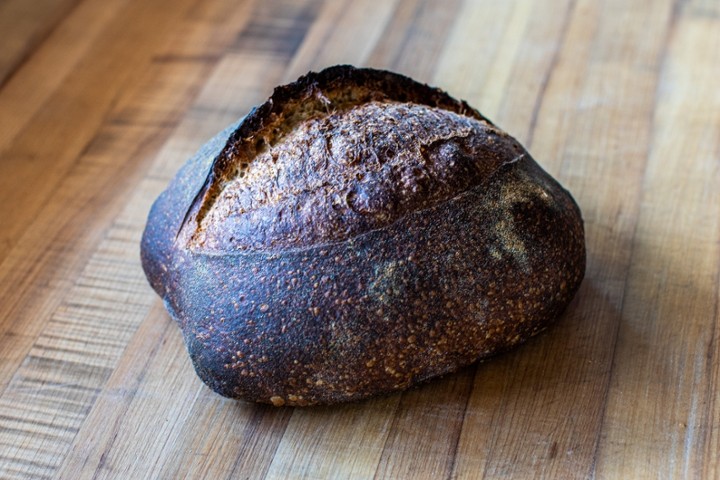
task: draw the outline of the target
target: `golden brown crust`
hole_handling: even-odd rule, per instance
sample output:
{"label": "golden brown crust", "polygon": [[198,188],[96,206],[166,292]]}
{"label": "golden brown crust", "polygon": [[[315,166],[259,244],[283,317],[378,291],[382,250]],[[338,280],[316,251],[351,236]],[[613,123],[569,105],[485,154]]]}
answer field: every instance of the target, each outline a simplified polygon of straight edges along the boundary
{"label": "golden brown crust", "polygon": [[[582,218],[571,196],[533,161],[521,146],[466,105],[437,90],[387,72],[336,67],[281,88],[233,131],[213,140],[187,164],[153,207],[142,243],[143,264],[150,281],[180,325],[197,372],[213,389],[224,395],[280,405],[330,404],[402,389],[519,344],[551,323],[570,302],[584,275],[585,257]],[[308,98],[329,97],[338,99],[336,109],[295,111]],[[259,132],[283,131],[262,151],[248,147]]]}
{"label": "golden brown crust", "polygon": [[269,100],[246,117],[218,157],[190,215],[185,237],[189,246],[198,251],[268,250],[304,247],[316,244],[343,240],[368,230],[382,227],[410,211],[429,206],[480,182],[499,165],[521,152],[522,148],[464,102],[456,101],[443,92],[389,72],[338,65],[318,73],[310,73],[292,84],[277,88]]}
{"label": "golden brown crust", "polygon": [[335,108],[328,103],[326,111],[294,122],[293,131],[266,143],[267,147],[252,158],[233,159],[231,173],[222,179],[222,183],[193,235],[192,248],[201,251],[277,250],[341,241],[370,230],[381,228],[410,212],[431,207],[483,182],[501,165],[522,155],[522,147],[498,130],[484,122],[436,107],[407,103],[372,101]]}

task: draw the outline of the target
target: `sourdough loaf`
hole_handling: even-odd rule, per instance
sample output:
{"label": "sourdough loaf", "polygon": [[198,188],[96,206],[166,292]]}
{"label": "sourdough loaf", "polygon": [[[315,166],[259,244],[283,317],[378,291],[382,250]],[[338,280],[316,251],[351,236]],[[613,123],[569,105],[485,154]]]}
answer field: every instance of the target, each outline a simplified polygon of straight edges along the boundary
{"label": "sourdough loaf", "polygon": [[279,405],[332,404],[398,390],[454,370],[523,342],[549,325],[569,303],[583,278],[585,265],[583,225],[579,209],[568,192],[538,166],[522,146],[471,107],[441,91],[390,72],[339,66],[306,75],[292,84],[276,88],[269,100],[205,145],[182,169],[152,207],[141,245],[142,261],[147,277],[179,325],[197,373],[212,389],[223,395]]}

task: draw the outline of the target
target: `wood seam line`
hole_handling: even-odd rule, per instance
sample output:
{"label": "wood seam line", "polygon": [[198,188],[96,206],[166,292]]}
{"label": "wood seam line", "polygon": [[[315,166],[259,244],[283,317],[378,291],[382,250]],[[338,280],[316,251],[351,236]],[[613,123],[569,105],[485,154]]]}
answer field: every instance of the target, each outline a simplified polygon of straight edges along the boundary
{"label": "wood seam line", "polygon": [[462,438],[463,428],[465,424],[465,420],[467,417],[469,405],[475,391],[476,384],[475,380],[480,364],[477,360],[471,367],[473,373],[470,375],[471,381],[469,390],[465,400],[465,404],[462,413],[462,421],[458,430],[458,435],[454,442],[449,461],[449,470],[447,480],[452,480],[453,478],[457,478],[457,472],[456,468],[457,456],[461,438]]}
{"label": "wood seam line", "polygon": [[[417,0],[417,4],[413,11],[411,19],[409,23],[412,27],[406,29],[400,43],[393,56],[390,64],[394,69],[400,61],[413,33],[412,28],[420,22],[416,21],[421,17],[421,15],[425,0]],[[402,0],[400,0],[396,6],[397,9],[402,2]],[[395,16],[395,10],[392,15]]]}
{"label": "wood seam line", "polygon": [[[252,421],[247,424],[243,429],[243,433],[248,430],[248,426],[252,425],[251,433],[255,434],[258,426],[266,415],[275,415],[284,417],[280,422],[282,426],[282,435],[279,436],[272,451],[272,455],[268,455],[269,460],[264,467],[264,473],[262,477],[266,479],[273,461],[286,431],[291,418],[295,410],[291,411],[280,411],[275,407],[258,405],[259,408],[252,413]],[[225,478],[232,479],[237,478],[243,473],[238,471],[241,465],[242,456],[238,455],[235,459],[227,477]],[[273,410],[268,410],[269,407]]]}
{"label": "wood seam line", "polygon": [[[716,418],[714,422],[712,420],[718,395],[712,393],[718,391],[720,384],[712,385],[715,378],[720,379],[720,376],[713,377],[714,372],[713,365],[720,365],[720,359],[717,358],[718,347],[717,340],[720,336],[718,330],[720,327],[720,265],[717,265],[714,284],[715,290],[715,299],[713,310],[712,330],[708,352],[707,365],[710,385],[707,406],[706,405],[707,418],[711,419],[711,423],[706,430],[703,441],[705,446],[702,452],[703,478],[712,478],[712,472],[710,468],[708,459],[712,458],[717,455],[717,452],[711,451],[712,445],[713,431],[720,431],[720,418]],[[720,158],[720,142],[717,142],[715,158]],[[720,247],[720,229],[718,229],[716,237],[716,242]],[[717,369],[720,374],[720,368]]]}
{"label": "wood seam line", "polygon": [[[712,421],[715,408],[717,394],[712,394],[718,390],[719,385],[713,385],[714,375],[713,365],[717,364],[717,356],[718,348],[716,340],[720,326],[720,265],[717,266],[715,277],[715,300],[713,308],[713,315],[710,342],[708,346],[708,352],[706,362],[708,370],[708,376],[709,392],[707,404],[705,408],[707,418],[711,420],[710,424],[703,435],[703,447],[699,449],[702,456],[703,473],[702,478],[712,478],[712,473],[709,469],[709,459],[718,452],[711,452],[713,432],[715,430],[720,430],[720,419],[715,419],[715,422]],[[720,228],[717,233],[717,238],[720,238]]]}
{"label": "wood seam line", "polygon": [[376,480],[380,478],[380,468],[384,454],[388,447],[388,443],[390,436],[390,432],[394,431],[397,425],[398,419],[398,415],[404,394],[400,394],[398,400],[394,404],[392,415],[392,419],[386,433],[383,441],[383,445],[378,460],[373,477]]}
{"label": "wood seam line", "polygon": [[548,86],[549,86],[551,77],[557,68],[561,54],[564,50],[567,43],[569,33],[570,21],[573,16],[577,4],[577,0],[571,0],[566,10],[561,29],[560,40],[553,54],[549,67],[544,73],[535,103],[532,110],[531,117],[526,136],[525,145],[526,149],[530,151],[532,146],[536,129],[538,118],[543,105]]}

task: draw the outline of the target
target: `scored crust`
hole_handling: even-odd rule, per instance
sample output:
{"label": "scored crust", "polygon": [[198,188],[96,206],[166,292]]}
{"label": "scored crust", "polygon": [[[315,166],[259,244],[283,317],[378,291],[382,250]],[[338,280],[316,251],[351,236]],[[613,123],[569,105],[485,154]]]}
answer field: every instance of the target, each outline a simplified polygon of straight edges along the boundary
{"label": "scored crust", "polygon": [[442,92],[396,74],[348,67],[335,67],[317,74],[308,74],[291,86],[278,88],[270,99],[245,119],[216,160],[191,222],[188,246],[196,251],[219,252],[256,250],[273,251],[336,242],[385,226],[410,212],[431,207],[483,182],[501,165],[517,159],[524,151],[519,144],[464,103],[452,99]]}

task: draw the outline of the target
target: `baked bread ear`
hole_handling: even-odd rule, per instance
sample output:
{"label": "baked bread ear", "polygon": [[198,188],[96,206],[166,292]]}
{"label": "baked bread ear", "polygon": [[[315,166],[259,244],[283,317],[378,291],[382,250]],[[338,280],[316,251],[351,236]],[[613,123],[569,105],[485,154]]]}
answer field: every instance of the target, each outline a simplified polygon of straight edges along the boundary
{"label": "baked bread ear", "polygon": [[181,170],[151,209],[141,248],[143,266],[149,280],[181,328],[197,374],[221,395],[281,405],[332,404],[399,390],[449,372],[517,345],[548,326],[571,301],[585,273],[585,252],[582,216],[571,195],[534,162],[522,146],[471,107],[439,90],[390,72],[338,65],[276,89],[268,101],[205,145]]}

